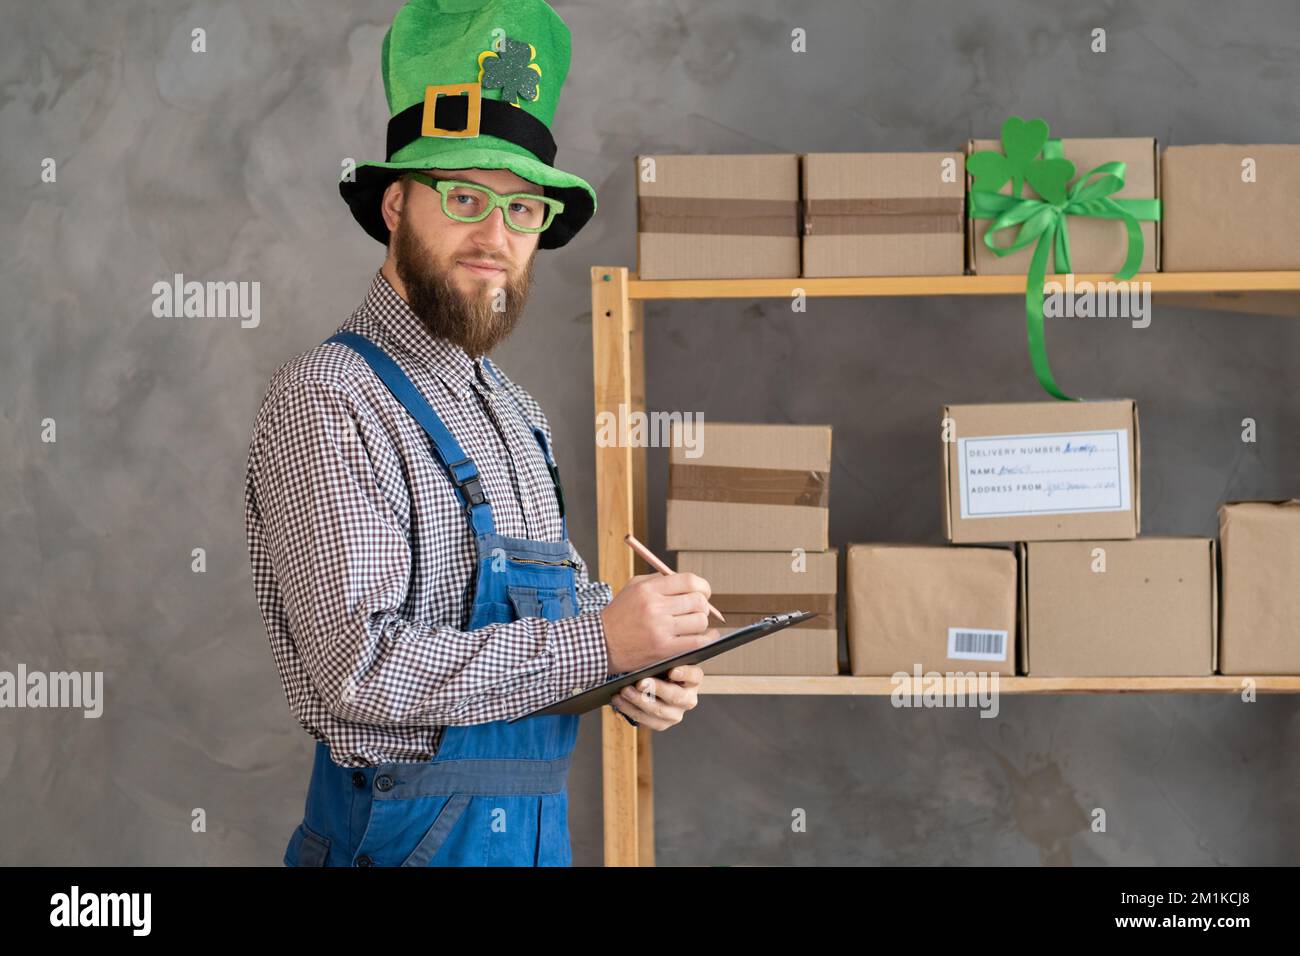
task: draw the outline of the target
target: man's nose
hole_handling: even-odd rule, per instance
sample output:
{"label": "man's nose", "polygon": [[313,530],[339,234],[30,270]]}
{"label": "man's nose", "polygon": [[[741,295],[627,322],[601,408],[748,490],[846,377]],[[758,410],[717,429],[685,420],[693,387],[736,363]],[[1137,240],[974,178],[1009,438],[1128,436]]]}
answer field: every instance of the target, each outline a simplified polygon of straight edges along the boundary
{"label": "man's nose", "polygon": [[500,207],[495,207],[486,218],[478,223],[475,233],[476,243],[483,249],[506,249],[508,236],[508,228],[504,219],[504,210]]}

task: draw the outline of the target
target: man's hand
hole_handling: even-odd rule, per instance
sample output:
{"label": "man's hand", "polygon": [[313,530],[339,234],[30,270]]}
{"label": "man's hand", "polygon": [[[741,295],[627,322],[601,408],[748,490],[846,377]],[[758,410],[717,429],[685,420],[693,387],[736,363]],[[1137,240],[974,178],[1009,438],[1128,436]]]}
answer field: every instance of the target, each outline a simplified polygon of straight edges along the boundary
{"label": "man's hand", "polygon": [[655,573],[636,576],[600,611],[606,640],[609,673],[626,673],[695,649],[718,639],[718,629],[708,629],[708,598],[712,591],[706,580],[687,571],[666,575]]}
{"label": "man's hand", "polygon": [[692,709],[697,705],[697,689],[703,678],[703,669],[694,665],[679,665],[670,671],[668,681],[657,678],[644,678],[638,685],[625,688],[610,702],[613,709],[625,714],[643,726],[661,731],[680,722],[685,711]]}

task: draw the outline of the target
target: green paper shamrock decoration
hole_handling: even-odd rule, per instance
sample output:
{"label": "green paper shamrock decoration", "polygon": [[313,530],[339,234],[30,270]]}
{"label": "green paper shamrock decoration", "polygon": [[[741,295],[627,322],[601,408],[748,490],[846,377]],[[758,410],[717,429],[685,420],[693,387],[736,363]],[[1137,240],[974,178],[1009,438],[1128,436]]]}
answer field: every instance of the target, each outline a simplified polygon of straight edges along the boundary
{"label": "green paper shamrock decoration", "polygon": [[479,55],[480,81],[483,89],[502,89],[502,101],[518,105],[515,101],[519,99],[536,100],[538,96],[538,84],[541,73],[541,67],[531,61],[537,50],[531,44],[506,38],[501,52],[487,51]]}
{"label": "green paper shamrock decoration", "polygon": [[[975,178],[967,195],[969,219],[990,221],[980,240],[992,254],[1001,258],[1033,246],[1026,272],[1025,309],[1030,359],[1037,379],[1046,391],[1058,399],[1072,400],[1057,386],[1048,363],[1044,331],[1044,299],[1049,258],[1058,273],[1073,273],[1067,224],[1071,217],[1121,222],[1127,242],[1126,258],[1114,278],[1127,281],[1137,274],[1143,260],[1144,242],[1139,222],[1161,219],[1160,199],[1114,198],[1125,185],[1125,163],[1116,161],[1101,163],[1069,186],[1076,170],[1073,163],[1064,159],[1061,140],[1049,138],[1048,124],[1041,119],[1027,121],[1013,116],[1002,125],[1003,152],[979,151],[967,158],[966,169]],[[1037,193],[1037,197],[1019,195],[1025,182]],[[1000,245],[994,237],[1010,234],[1012,242]],[[1010,181],[1010,195],[999,190]]]}
{"label": "green paper shamrock decoration", "polygon": [[967,160],[966,169],[973,175],[972,191],[996,192],[1010,179],[1013,197],[1020,197],[1023,182],[1027,182],[1042,198],[1056,206],[1066,203],[1068,183],[1075,175],[1074,163],[1062,158],[1038,158],[1048,140],[1049,126],[1043,119],[1024,120],[1013,116],[1004,122],[1001,133],[1003,153],[991,150],[975,152]]}

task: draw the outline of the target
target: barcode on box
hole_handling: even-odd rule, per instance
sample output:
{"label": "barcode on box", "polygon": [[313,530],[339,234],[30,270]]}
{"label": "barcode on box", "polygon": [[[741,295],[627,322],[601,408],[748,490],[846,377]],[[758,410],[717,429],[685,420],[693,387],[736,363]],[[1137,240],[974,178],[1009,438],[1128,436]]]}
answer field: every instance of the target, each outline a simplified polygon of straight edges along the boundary
{"label": "barcode on box", "polygon": [[1008,631],[986,630],[967,628],[950,628],[948,630],[948,658],[993,661],[1006,661]]}

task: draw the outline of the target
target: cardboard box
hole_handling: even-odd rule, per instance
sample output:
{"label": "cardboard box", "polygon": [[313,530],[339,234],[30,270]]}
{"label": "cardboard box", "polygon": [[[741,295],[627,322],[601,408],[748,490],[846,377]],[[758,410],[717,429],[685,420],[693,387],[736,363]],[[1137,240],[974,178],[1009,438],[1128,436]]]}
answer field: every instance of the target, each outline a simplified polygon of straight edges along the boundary
{"label": "cardboard box", "polygon": [[681,426],[674,421],[670,441],[666,539],[669,550],[785,551],[800,547],[810,552],[828,549],[828,504],[831,458],[831,427],[826,425],[740,424],[707,421],[698,426],[700,440],[693,450],[678,438]]}
{"label": "cardboard box", "polygon": [[685,551],[677,553],[677,570],[693,572],[708,580],[712,589],[711,602],[727,619],[726,626],[710,620],[723,636],[771,614],[800,610],[813,610],[818,616],[725,653],[700,665],[706,674],[759,675],[834,675],[838,674],[837,551],[806,552],[799,566],[789,552],[753,552]]}
{"label": "cardboard box", "polygon": [[[803,236],[803,277],[848,276],[958,275],[964,273],[965,197],[964,157],[960,152],[934,153],[815,153],[802,156]],[[944,177],[945,162],[955,175]]]}
{"label": "cardboard box", "polygon": [[[1237,270],[1300,270],[1300,244],[1296,240],[1296,229],[1300,219],[1300,145],[1199,145],[1167,148],[1162,158],[1163,219],[1161,224],[1164,271]],[[1253,159],[1253,182],[1243,181],[1244,161]]]}
{"label": "cardboard box", "polygon": [[[1126,163],[1125,184],[1112,198],[1157,198],[1161,196],[1156,141],[1152,138],[1084,138],[1061,140],[1064,157],[1074,163],[1076,176],[1070,185],[1103,163],[1119,161]],[[1067,223],[1073,273],[1117,274],[1127,257],[1127,233],[1122,221],[1070,216]],[[968,263],[975,274],[1026,274],[1033,252],[1033,244],[1011,255],[998,258],[984,245],[984,237],[991,220],[971,220],[968,231]],[[1156,221],[1140,221],[1144,244],[1143,258],[1139,271],[1143,273],[1158,271],[1160,263],[1160,230]],[[973,140],[968,143],[967,153],[985,150],[1003,150],[999,140]],[[1008,245],[1014,230],[1009,230],[994,239],[1000,245]],[[1021,191],[1022,197],[1041,198],[1026,182]],[[1053,256],[1047,265],[1049,276],[1058,270]],[[998,192],[1010,196],[1012,184],[1008,181]]]}
{"label": "cardboard box", "polygon": [[947,540],[958,543],[1136,537],[1140,524],[1140,444],[1136,403],[1128,399],[1104,401],[1013,403],[944,406],[942,458],[945,479],[944,518]]}
{"label": "cardboard box", "polygon": [[918,664],[922,672],[981,672],[1015,675],[1017,564],[1014,552],[1007,548],[930,546],[901,544],[849,544],[847,556],[846,583],[847,634],[851,672],[855,675],[889,676],[901,671],[912,675]]}
{"label": "cardboard box", "polygon": [[[659,155],[635,157],[638,202],[637,275],[641,279],[795,277],[800,275],[799,158],[797,154],[747,155]],[[646,180],[652,168],[654,181]]]}
{"label": "cardboard box", "polygon": [[1020,659],[1027,675],[1037,677],[1113,676],[1209,676],[1215,672],[1217,651],[1217,600],[1215,543],[1212,539],[1188,537],[1144,537],[1129,541],[1106,540],[1029,542],[1019,545],[1021,564]]}
{"label": "cardboard box", "polygon": [[1229,502],[1219,509],[1219,525],[1222,602],[1219,667],[1222,674],[1300,674],[1300,499],[1280,501]]}

